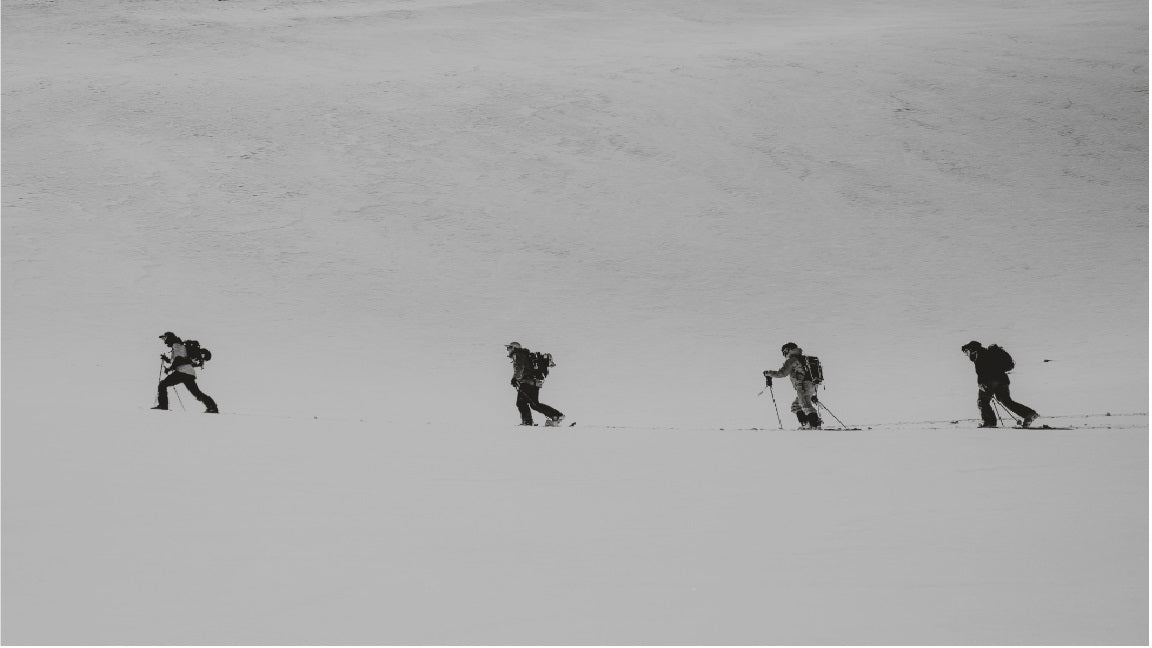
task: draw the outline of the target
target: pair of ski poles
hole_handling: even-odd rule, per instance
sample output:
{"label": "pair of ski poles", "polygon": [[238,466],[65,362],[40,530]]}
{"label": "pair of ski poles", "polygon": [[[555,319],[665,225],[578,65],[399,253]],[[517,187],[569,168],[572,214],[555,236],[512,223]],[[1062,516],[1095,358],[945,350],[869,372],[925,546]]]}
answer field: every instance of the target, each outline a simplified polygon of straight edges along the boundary
{"label": "pair of ski poles", "polygon": [[[772,387],[771,377],[766,375],[766,388],[758,393],[757,396],[763,395],[764,391],[769,391],[774,407],[775,412],[778,420],[779,429],[783,430],[782,421],[780,417],[777,404]],[[813,394],[813,402],[820,408],[821,408],[836,420],[843,428],[847,429],[849,427],[845,424],[821,402]]]}
{"label": "pair of ski poles", "polygon": [[1015,418],[1007,407],[1000,402],[997,398],[993,397],[991,400],[995,405],[994,410],[1000,422],[1001,426],[1004,426],[1004,420],[1000,413],[1000,409],[1003,409],[1004,411],[1017,426],[1022,425],[1023,421]]}

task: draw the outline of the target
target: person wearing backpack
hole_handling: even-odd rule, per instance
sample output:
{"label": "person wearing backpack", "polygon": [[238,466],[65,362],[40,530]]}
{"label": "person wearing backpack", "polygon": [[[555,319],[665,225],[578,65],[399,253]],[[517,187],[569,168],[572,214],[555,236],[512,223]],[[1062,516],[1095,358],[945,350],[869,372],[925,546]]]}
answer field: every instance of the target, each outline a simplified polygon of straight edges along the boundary
{"label": "person wearing backpack", "polygon": [[546,354],[536,354],[516,342],[511,342],[505,347],[513,365],[513,374],[511,384],[517,391],[516,406],[521,416],[521,425],[530,426],[534,425],[532,414],[532,409],[548,417],[545,426],[557,426],[565,417],[561,412],[539,401],[539,393],[549,366],[553,366],[550,357]]}
{"label": "person wearing backpack", "polygon": [[986,348],[979,341],[971,341],[961,347],[962,352],[973,362],[979,387],[978,404],[981,415],[983,428],[994,428],[998,427],[996,414],[991,405],[991,399],[995,398],[1010,411],[1022,418],[1022,427],[1028,428],[1039,416],[1035,410],[1013,400],[1010,394],[1010,380],[1007,374],[1014,368],[1014,362],[1008,352],[994,344]]}
{"label": "person wearing backpack", "polygon": [[819,415],[816,404],[816,385],[809,370],[807,359],[800,347],[792,341],[781,346],[781,352],[785,359],[783,366],[778,370],[767,370],[763,372],[765,379],[789,377],[796,392],[797,396],[792,405],[792,409],[802,426],[807,426],[812,429],[821,429],[822,421]]}
{"label": "person wearing backpack", "polygon": [[168,388],[183,384],[191,394],[206,406],[205,413],[218,413],[218,408],[214,400],[199,389],[196,379],[195,366],[189,357],[185,343],[172,332],[166,332],[158,337],[170,348],[170,355],[161,355],[162,360],[169,364],[164,370],[168,375],[159,382],[157,405],[151,409],[168,410]]}

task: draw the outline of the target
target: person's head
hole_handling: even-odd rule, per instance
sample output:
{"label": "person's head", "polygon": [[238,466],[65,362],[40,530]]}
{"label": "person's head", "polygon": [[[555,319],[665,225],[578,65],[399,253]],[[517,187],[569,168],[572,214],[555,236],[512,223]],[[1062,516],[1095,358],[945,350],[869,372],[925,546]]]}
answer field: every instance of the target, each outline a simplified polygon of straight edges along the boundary
{"label": "person's head", "polygon": [[518,350],[522,348],[521,344],[517,342],[513,341],[505,345],[508,357],[510,357]]}
{"label": "person's head", "polygon": [[797,344],[793,342],[788,342],[781,347],[781,351],[782,355],[786,357],[801,354],[801,349]]}
{"label": "person's head", "polygon": [[176,343],[180,342],[180,338],[173,333],[169,331],[162,334],[158,337],[168,346],[171,346]]}
{"label": "person's head", "polygon": [[972,340],[961,347],[961,351],[970,358],[974,358],[983,348],[980,342]]}

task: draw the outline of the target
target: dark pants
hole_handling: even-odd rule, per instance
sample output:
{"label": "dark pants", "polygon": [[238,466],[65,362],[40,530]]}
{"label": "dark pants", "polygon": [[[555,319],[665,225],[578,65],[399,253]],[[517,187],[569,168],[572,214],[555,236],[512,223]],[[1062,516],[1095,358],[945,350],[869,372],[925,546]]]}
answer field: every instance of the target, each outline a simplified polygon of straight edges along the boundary
{"label": "dark pants", "polygon": [[521,416],[522,423],[529,424],[533,422],[531,410],[539,412],[549,418],[554,418],[561,416],[561,412],[549,406],[539,402],[539,395],[540,387],[535,385],[524,383],[519,383],[516,404]]}
{"label": "dark pants", "polygon": [[1035,411],[1028,407],[1011,399],[1009,383],[994,382],[985,385],[978,395],[978,404],[984,425],[997,425],[997,417],[991,402],[993,397],[1009,410],[1018,416],[1025,419],[1036,415]]}
{"label": "dark pants", "polygon": [[179,371],[174,371],[162,380],[158,386],[158,407],[164,409],[168,409],[168,396],[167,389],[182,384],[187,388],[190,393],[206,406],[208,410],[217,411],[217,406],[213,399],[209,396],[200,391],[196,381],[196,377]]}

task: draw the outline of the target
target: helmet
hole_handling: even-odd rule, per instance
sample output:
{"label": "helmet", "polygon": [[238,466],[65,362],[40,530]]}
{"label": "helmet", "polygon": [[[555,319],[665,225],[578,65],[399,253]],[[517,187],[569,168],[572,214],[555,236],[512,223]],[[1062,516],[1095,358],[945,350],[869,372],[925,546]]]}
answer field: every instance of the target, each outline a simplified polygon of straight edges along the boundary
{"label": "helmet", "polygon": [[980,342],[974,340],[969,342],[961,347],[961,351],[964,353],[970,353],[968,352],[979,350],[983,348]]}
{"label": "helmet", "polygon": [[507,349],[511,350],[512,349],[518,349],[522,348],[521,344],[517,342],[513,341],[505,345]]}
{"label": "helmet", "polygon": [[787,355],[794,349],[799,349],[798,345],[794,342],[790,342],[785,344],[781,348],[781,352],[783,355]]}
{"label": "helmet", "polygon": [[164,333],[158,337],[166,343],[172,342],[179,341],[179,337],[174,334],[174,333],[169,331]]}

